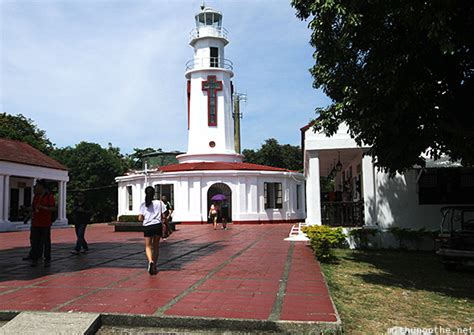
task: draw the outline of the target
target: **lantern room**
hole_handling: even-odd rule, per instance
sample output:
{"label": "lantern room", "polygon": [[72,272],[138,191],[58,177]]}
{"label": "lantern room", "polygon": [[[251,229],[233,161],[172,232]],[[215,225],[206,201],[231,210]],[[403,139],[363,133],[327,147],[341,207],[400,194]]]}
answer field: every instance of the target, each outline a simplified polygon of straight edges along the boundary
{"label": "lantern room", "polygon": [[201,6],[201,11],[195,15],[196,28],[191,31],[190,36],[190,43],[193,47],[198,39],[208,37],[212,37],[221,39],[223,41],[224,45],[228,44],[228,33],[226,29],[222,27],[222,14],[216,10],[209,7]]}

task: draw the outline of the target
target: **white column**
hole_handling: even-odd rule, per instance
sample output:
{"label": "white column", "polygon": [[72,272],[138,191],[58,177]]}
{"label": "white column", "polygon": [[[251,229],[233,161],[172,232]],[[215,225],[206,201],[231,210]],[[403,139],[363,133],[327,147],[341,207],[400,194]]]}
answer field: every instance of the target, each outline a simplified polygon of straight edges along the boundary
{"label": "white column", "polygon": [[3,221],[5,222],[9,222],[9,217],[10,197],[10,176],[5,174],[4,179],[4,183],[3,202]]}
{"label": "white column", "polygon": [[364,217],[365,225],[370,226],[376,226],[376,205],[375,184],[375,180],[374,176],[375,172],[371,156],[363,156],[362,161],[362,194],[364,202]]}
{"label": "white column", "polygon": [[306,223],[312,225],[314,224],[321,225],[321,220],[320,177],[319,153],[316,151],[310,150],[312,151],[307,151],[308,159],[307,181],[306,188],[307,212]]}
{"label": "white column", "polygon": [[57,206],[58,213],[57,222],[63,224],[67,224],[66,211],[66,182],[64,181],[59,181],[58,184],[58,191],[59,195],[58,200],[58,208]]}

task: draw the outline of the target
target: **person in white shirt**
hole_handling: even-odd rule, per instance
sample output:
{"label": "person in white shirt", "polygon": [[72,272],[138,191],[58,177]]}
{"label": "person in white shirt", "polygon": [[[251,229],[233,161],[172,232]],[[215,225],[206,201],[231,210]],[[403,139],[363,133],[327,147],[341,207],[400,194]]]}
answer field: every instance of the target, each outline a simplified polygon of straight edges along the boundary
{"label": "person in white shirt", "polygon": [[145,190],[145,202],[141,204],[139,212],[138,220],[142,222],[144,227],[145,249],[148,262],[148,272],[151,276],[157,274],[157,270],[156,266],[159,254],[159,242],[162,235],[162,223],[164,219],[164,214],[166,211],[166,207],[161,200],[153,200],[155,193],[154,187],[148,186]]}

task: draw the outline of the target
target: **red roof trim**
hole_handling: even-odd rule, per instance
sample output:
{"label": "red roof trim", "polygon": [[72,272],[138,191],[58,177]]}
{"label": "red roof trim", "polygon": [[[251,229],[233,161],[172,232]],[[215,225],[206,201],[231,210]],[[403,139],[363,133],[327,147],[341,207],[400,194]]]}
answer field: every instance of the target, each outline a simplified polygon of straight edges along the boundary
{"label": "red roof trim", "polygon": [[61,170],[68,170],[65,166],[33,147],[26,143],[20,141],[12,140],[4,138],[0,138],[0,161],[7,161],[22,164],[49,168]]}
{"label": "red roof trim", "polygon": [[263,171],[286,172],[293,172],[293,171],[282,168],[273,167],[262,165],[247,163],[216,162],[196,162],[194,163],[186,163],[176,164],[165,166],[160,168],[160,171],[165,172],[197,171],[225,170],[254,171]]}
{"label": "red roof trim", "polygon": [[304,132],[310,128],[311,127],[315,125],[319,118],[318,118],[314,120],[313,120],[306,125],[299,129],[303,132]]}

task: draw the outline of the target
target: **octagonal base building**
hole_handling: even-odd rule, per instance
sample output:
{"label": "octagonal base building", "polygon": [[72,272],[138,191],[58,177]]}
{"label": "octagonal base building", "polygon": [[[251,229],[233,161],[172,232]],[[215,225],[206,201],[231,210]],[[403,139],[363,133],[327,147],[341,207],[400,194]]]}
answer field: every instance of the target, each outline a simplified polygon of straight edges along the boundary
{"label": "octagonal base building", "polygon": [[130,173],[116,178],[118,185],[118,216],[127,215],[138,215],[139,206],[144,200],[144,189],[148,186],[154,186],[157,198],[165,194],[174,206],[173,220],[178,223],[187,224],[204,224],[208,222],[208,213],[211,205],[217,198],[220,206],[227,208],[229,221],[235,224],[292,223],[303,222],[306,216],[305,207],[305,179],[303,174],[285,169],[247,163],[243,163],[243,156],[236,151],[234,132],[233,89],[232,79],[234,75],[232,62],[225,58],[224,49],[229,42],[227,30],[222,25],[222,14],[210,7],[201,7],[201,11],[195,15],[196,27],[191,33],[190,44],[194,49],[194,58],[186,64],[187,111],[188,117],[188,151],[184,154],[177,156],[178,164],[169,165],[153,170]]}

